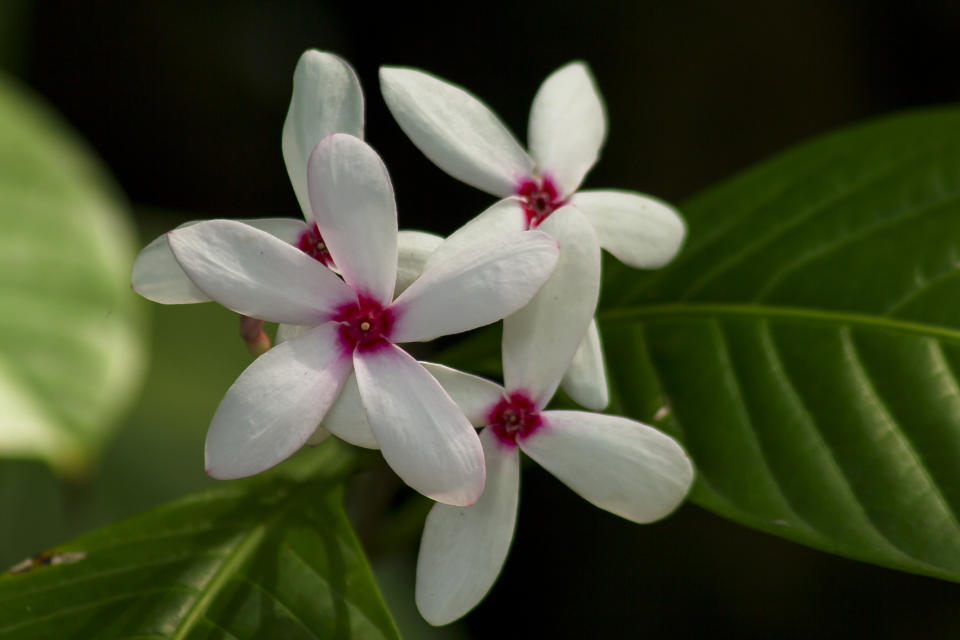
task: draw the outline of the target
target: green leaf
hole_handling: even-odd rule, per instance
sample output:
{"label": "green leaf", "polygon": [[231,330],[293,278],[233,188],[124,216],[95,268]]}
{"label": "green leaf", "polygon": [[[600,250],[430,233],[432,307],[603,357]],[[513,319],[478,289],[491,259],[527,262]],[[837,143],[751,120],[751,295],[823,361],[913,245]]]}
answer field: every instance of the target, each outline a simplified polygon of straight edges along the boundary
{"label": "green leaf", "polygon": [[612,409],[659,426],[684,442],[699,469],[692,500],[740,523],[834,553],[908,571],[960,581],[960,261],[960,110],[936,110],[897,116],[831,135],[790,151],[699,196],[682,207],[689,224],[689,241],[679,257],[664,270],[642,273],[611,263],[604,289],[603,329],[616,401]]}
{"label": "green leaf", "polygon": [[0,75],[0,239],[0,346],[0,455],[41,458],[63,472],[77,472],[87,465],[136,391],[142,378],[144,343],[141,327],[142,310],[129,288],[129,271],[135,248],[125,206],[96,160],[47,108]]}
{"label": "green leaf", "polygon": [[194,640],[220,638],[239,640],[251,638],[398,638],[398,634],[378,592],[366,560],[342,508],[342,482],[352,468],[352,456],[344,446],[333,441],[299,456],[270,474],[246,481],[225,483],[84,536],[22,564],[0,578],[0,637],[16,640],[65,638]]}

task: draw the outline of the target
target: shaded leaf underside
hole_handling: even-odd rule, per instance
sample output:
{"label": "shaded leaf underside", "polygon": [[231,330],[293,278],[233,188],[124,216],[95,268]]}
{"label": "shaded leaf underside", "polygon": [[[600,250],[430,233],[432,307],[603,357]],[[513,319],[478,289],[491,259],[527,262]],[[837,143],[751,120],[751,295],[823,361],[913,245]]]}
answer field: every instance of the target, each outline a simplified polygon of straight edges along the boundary
{"label": "shaded leaf underside", "polygon": [[230,483],[183,499],[87,535],[53,551],[70,560],[60,564],[37,566],[22,573],[0,576],[0,636],[20,639],[65,638],[196,640],[218,638],[397,638],[396,630],[380,598],[364,556],[343,511],[339,483],[348,466],[341,447],[332,444],[308,453],[310,472],[293,481],[278,478]]}

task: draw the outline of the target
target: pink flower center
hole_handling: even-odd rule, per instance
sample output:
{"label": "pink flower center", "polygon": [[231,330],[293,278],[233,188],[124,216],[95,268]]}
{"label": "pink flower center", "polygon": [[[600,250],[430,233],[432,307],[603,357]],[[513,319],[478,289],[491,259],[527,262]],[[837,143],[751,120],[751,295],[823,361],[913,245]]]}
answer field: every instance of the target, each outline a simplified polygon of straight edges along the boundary
{"label": "pink flower center", "polygon": [[332,319],[341,323],[339,333],[341,344],[345,351],[352,352],[356,349],[364,351],[379,348],[389,343],[389,338],[394,322],[394,314],[389,307],[382,307],[377,301],[361,296],[358,302],[345,305],[336,310]]}
{"label": "pink flower center", "polygon": [[301,250],[331,269],[334,265],[333,260],[321,235],[315,223],[313,223],[306,230],[301,233],[296,245]]}
{"label": "pink flower center", "polygon": [[516,195],[521,197],[527,220],[527,229],[534,229],[554,211],[566,203],[549,175],[545,175],[539,178],[531,177],[524,180],[517,186]]}
{"label": "pink flower center", "polygon": [[523,392],[515,392],[510,394],[508,398],[502,399],[490,412],[488,418],[488,425],[502,444],[515,446],[518,438],[523,439],[533,434],[542,423],[542,419],[532,400]]}

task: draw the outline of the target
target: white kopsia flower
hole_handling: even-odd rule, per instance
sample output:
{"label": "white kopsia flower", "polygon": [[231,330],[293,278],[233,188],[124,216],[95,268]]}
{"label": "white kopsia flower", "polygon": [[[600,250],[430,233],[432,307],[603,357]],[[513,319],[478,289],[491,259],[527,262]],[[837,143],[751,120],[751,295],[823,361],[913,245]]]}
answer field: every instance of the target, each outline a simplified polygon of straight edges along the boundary
{"label": "white kopsia flower", "polygon": [[485,426],[480,435],[486,464],[486,489],[478,502],[468,507],[436,504],[429,513],[423,534],[417,568],[416,601],[422,616],[433,625],[446,624],[466,614],[486,595],[501,570],[513,536],[519,495],[519,448],[580,495],[601,508],[632,521],[646,523],[665,517],[681,503],[693,481],[693,467],[681,446],[669,436],[649,426],[625,418],[586,412],[544,410],[557,388],[594,309],[590,299],[572,299],[564,295],[571,279],[583,281],[575,286],[582,291],[599,271],[599,254],[590,224],[575,207],[562,207],[541,226],[558,240],[562,249],[556,271],[531,304],[505,320],[502,350],[505,386],[435,364],[424,365],[458,403],[475,426]]}
{"label": "white kopsia flower", "polygon": [[[519,449],[592,504],[635,523],[649,523],[667,516],[682,502],[693,480],[693,467],[680,445],[672,438],[649,426],[622,417],[578,411],[544,410],[525,393],[477,379],[473,386],[460,381],[462,387],[472,386],[471,403],[488,411],[479,424],[488,424],[480,433],[486,464],[486,487],[479,501],[468,508],[436,503],[428,515],[421,540],[416,579],[416,603],[423,617],[434,626],[450,623],[472,610],[487,594],[503,567],[514,534],[519,496]],[[484,395],[480,381],[491,384]],[[434,366],[429,371],[444,379]]]}
{"label": "white kopsia flower", "polygon": [[409,486],[438,501],[462,505],[474,503],[484,484],[483,450],[473,427],[437,381],[396,343],[423,341],[489,324],[523,307],[550,276],[558,257],[557,242],[542,232],[523,231],[496,242],[481,243],[428,269],[394,301],[397,266],[397,220],[394,196],[387,171],[376,152],[356,137],[333,133],[316,146],[308,162],[307,183],[314,220],[343,279],[304,252],[263,231],[237,221],[214,220],[171,231],[167,238],[175,259],[200,291],[233,311],[262,320],[313,327],[298,337],[280,344],[254,361],[230,388],[215,414],[206,439],[207,473],[218,478],[236,478],[260,472],[287,458],[307,441],[338,396],[349,375],[354,372],[365,415],[388,464]]}
{"label": "white kopsia flower", "polygon": [[[292,96],[282,133],[282,151],[288,173],[303,214],[303,219],[279,218],[244,219],[245,223],[267,232],[299,248],[327,266],[334,266],[313,218],[307,187],[307,161],[315,145],[324,137],[333,133],[346,133],[362,139],[364,126],[364,99],[356,73],[346,61],[330,53],[308,50],[302,54],[295,69]],[[132,269],[132,287],[143,297],[162,304],[183,304],[205,302],[211,300],[189,280],[171,254],[164,234],[147,245],[137,257]],[[398,237],[399,252],[398,291],[405,289],[422,269],[426,258],[443,240],[437,236],[419,231],[400,231]],[[181,226],[187,226],[197,223],[192,221]]]}
{"label": "white kopsia flower", "polygon": [[[383,67],[380,72],[381,89],[388,107],[403,130],[428,158],[455,178],[498,197],[513,199],[513,204],[479,216],[462,233],[489,235],[492,227],[504,231],[535,228],[564,204],[579,208],[592,223],[601,246],[623,262],[635,268],[657,268],[669,261],[678,251],[685,235],[685,224],[672,208],[658,200],[629,191],[578,189],[597,159],[608,130],[603,103],[586,64],[575,62],[562,67],[547,78],[535,96],[529,119],[529,154],[488,107],[465,90],[429,74],[409,68]],[[609,402],[597,324],[591,323],[562,386],[579,404],[599,411]]]}
{"label": "white kopsia flower", "polygon": [[[504,319],[502,342],[514,351],[529,354],[525,366],[563,371],[574,356],[573,349],[591,321],[599,294],[600,249],[589,221],[573,206],[563,206],[539,230],[553,236],[559,244],[560,254],[557,268],[533,299],[520,311]],[[308,443],[318,445],[331,432],[355,446],[378,448],[377,438],[369,426],[362,406],[355,376],[350,375],[339,397],[325,417],[322,425]],[[461,229],[453,234],[431,254],[425,268],[430,269],[477,245],[496,243],[523,230],[505,231],[498,229],[486,236]],[[301,332],[287,328],[277,334],[290,340]],[[503,208],[505,203],[492,207],[493,212]],[[548,395],[553,396],[555,386]]]}

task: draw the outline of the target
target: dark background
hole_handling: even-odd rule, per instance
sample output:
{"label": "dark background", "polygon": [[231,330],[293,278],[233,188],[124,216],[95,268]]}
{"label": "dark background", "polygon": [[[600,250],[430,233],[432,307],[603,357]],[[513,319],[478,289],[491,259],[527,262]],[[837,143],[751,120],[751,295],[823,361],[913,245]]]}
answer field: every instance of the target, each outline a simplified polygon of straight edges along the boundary
{"label": "dark background", "polygon": [[[444,175],[420,154],[393,123],[377,91],[377,67],[383,63],[417,66],[463,85],[486,100],[523,141],[530,102],[544,76],[572,58],[589,62],[607,103],[611,135],[587,186],[640,190],[679,204],[697,191],[803,139],[864,119],[915,106],[956,102],[960,96],[960,3],[844,2],[570,2],[498,4],[451,2],[436,5],[286,2],[70,2],[1,0],[0,54],[6,68],[53,104],[103,158],[133,205],[145,238],[190,217],[299,216],[280,153],[280,130],[289,101],[293,68],[304,48],[335,51],[355,65],[366,93],[367,139],[384,157],[396,188],[401,226],[448,233],[488,205],[492,199]],[[487,600],[457,629],[438,632],[444,637],[685,637],[709,633],[723,637],[956,637],[960,629],[960,586],[843,560],[747,530],[688,505],[663,523],[640,528],[593,508],[539,469],[526,469],[517,537],[505,570]],[[414,539],[390,552],[371,549],[392,605],[405,627],[410,605]],[[407,629],[412,638],[424,631],[412,621]]]}

